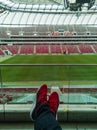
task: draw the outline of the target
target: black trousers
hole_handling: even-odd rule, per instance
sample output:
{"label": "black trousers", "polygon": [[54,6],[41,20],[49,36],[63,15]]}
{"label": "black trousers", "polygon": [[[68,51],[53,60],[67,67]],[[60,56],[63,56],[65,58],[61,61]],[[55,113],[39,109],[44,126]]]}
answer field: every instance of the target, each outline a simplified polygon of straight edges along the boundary
{"label": "black trousers", "polygon": [[42,107],[40,110],[41,111],[37,113],[39,113],[39,115],[35,121],[34,124],[34,129],[37,130],[62,130],[62,129],[57,121],[55,117],[50,110],[49,107],[45,106],[47,107],[43,106]]}

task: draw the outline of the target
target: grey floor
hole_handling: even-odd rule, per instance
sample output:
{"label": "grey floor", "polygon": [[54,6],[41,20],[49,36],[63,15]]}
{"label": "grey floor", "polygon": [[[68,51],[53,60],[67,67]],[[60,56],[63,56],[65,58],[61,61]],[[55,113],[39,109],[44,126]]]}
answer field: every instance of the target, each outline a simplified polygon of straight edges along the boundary
{"label": "grey floor", "polygon": [[[31,122],[18,122],[20,123],[16,122],[18,123],[13,122],[15,123],[9,122],[5,122],[7,123],[4,122],[2,123],[0,123],[0,130],[34,130],[33,125],[33,123]],[[60,123],[61,127],[62,125],[62,130],[97,130],[97,123]]]}

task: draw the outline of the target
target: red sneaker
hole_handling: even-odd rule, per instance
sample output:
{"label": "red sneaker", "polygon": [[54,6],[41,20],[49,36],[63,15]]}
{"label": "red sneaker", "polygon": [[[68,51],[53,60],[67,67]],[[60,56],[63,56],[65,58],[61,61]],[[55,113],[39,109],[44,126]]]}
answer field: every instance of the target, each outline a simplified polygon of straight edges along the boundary
{"label": "red sneaker", "polygon": [[56,118],[57,109],[58,111],[59,101],[59,96],[57,92],[52,92],[49,97],[48,104],[52,113],[53,113]]}
{"label": "red sneaker", "polygon": [[43,84],[39,89],[36,95],[36,99],[34,103],[33,104],[32,108],[30,112],[30,116],[31,120],[35,120],[36,118],[37,112],[38,110],[42,105],[47,104],[47,85],[45,84]]}

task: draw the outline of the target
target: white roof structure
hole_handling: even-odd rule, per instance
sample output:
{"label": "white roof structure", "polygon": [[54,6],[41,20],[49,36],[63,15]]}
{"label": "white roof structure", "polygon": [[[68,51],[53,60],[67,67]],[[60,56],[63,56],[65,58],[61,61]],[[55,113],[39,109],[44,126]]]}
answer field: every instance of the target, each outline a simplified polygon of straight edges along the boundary
{"label": "white roof structure", "polygon": [[[73,32],[89,32],[96,33],[97,31],[97,16],[96,3],[90,10],[76,11],[70,11],[64,7],[63,0],[44,0],[4,0],[0,0],[0,7],[4,10],[2,11],[1,9],[0,18],[0,29],[3,33],[4,31],[8,32],[12,29],[10,28],[19,28],[19,33],[20,31],[22,32],[24,31],[23,28],[28,27],[32,28],[36,33],[37,29],[38,31],[40,30],[36,28],[42,26],[44,26],[44,31],[47,30],[47,32],[56,31],[63,29],[64,31]],[[27,3],[25,3],[25,1],[30,1]],[[41,31],[43,30],[41,29],[40,29]],[[19,3],[17,2],[20,1]],[[32,1],[32,5],[31,2],[31,1]]]}
{"label": "white roof structure", "polygon": [[73,13],[67,13],[69,14],[65,13],[60,14],[58,13],[59,14],[55,13],[57,14],[51,13],[35,13],[19,12],[12,12],[6,11],[0,14],[0,26],[5,26],[9,27],[16,26],[25,26],[29,27],[33,25],[78,25],[82,26],[82,25],[84,26],[85,25],[93,27],[93,26],[97,26],[97,13],[91,13],[85,14],[87,13],[81,13],[79,17],[78,18],[77,14]]}

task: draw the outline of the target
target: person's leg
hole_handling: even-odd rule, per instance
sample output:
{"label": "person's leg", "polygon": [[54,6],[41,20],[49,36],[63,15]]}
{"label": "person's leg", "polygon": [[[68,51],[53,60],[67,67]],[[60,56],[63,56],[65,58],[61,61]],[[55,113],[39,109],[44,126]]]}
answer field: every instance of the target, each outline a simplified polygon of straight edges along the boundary
{"label": "person's leg", "polygon": [[42,113],[40,115],[37,119],[35,123],[35,130],[62,130],[62,129],[56,119],[56,114],[58,109],[59,103],[59,96],[57,92],[54,92],[50,94],[47,107],[46,106],[42,106],[44,107],[40,109],[44,109],[45,107],[45,111]]}
{"label": "person's leg", "polygon": [[52,92],[49,97],[48,104],[50,108],[50,110],[53,114],[56,118],[56,116],[59,104],[59,96],[57,92]]}
{"label": "person's leg", "polygon": [[43,84],[39,89],[36,95],[36,99],[34,103],[33,104],[32,108],[30,112],[30,117],[32,121],[36,120],[37,116],[39,116],[39,114],[42,113],[40,112],[44,110],[42,109],[41,109],[43,105],[47,105],[48,104],[47,99],[47,85],[45,84]]}
{"label": "person's leg", "polygon": [[49,108],[48,106],[48,110],[47,110],[40,114],[40,115],[36,120],[34,123],[34,129],[37,130],[62,130],[62,129],[57,121],[55,117],[51,112],[49,109]]}
{"label": "person's leg", "polygon": [[35,130],[62,130],[55,118],[59,103],[59,98],[57,93],[55,92],[53,92],[50,96],[48,102],[47,99],[47,87],[46,85],[42,85],[38,91],[36,95],[36,99],[35,104],[32,109],[30,113],[30,116],[33,121],[34,119],[34,126]]}

